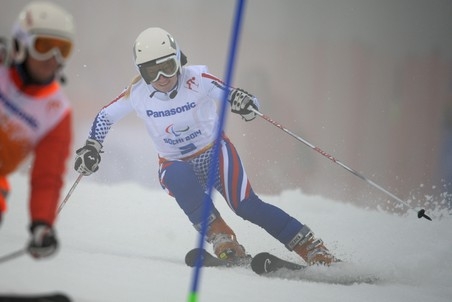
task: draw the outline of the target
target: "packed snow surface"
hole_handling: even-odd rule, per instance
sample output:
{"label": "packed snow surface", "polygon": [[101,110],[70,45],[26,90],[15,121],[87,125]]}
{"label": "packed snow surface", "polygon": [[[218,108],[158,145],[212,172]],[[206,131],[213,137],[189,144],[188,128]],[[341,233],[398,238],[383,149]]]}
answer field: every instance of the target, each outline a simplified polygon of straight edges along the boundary
{"label": "packed snow surface", "polygon": [[[59,291],[67,294],[75,301],[85,302],[162,301],[186,301],[192,285],[193,269],[183,264],[186,252],[197,245],[198,235],[174,200],[162,190],[149,189],[137,184],[125,182],[112,185],[99,184],[84,176],[60,214],[56,226],[61,245],[59,253],[51,259],[36,261],[25,255],[0,264],[0,293],[27,294]],[[266,201],[280,207],[309,226],[344,263],[329,268],[313,267],[302,273],[273,278],[259,276],[245,268],[204,268],[201,272],[198,293],[199,301],[229,302],[234,301],[258,302],[267,301],[379,301],[413,302],[418,301],[452,301],[452,216],[433,213],[433,221],[419,220],[413,210],[404,216],[369,210],[357,206],[305,194],[298,190],[284,192],[277,196],[260,196]],[[9,199],[9,210],[0,229],[0,257],[22,248],[28,239],[28,177],[18,173],[11,176],[12,192]],[[252,255],[262,251],[269,251],[285,259],[303,263],[295,254],[288,251],[262,229],[235,216],[219,195],[214,195],[215,204],[236,233],[240,241]],[[68,192],[76,176],[68,180],[62,197]]]}

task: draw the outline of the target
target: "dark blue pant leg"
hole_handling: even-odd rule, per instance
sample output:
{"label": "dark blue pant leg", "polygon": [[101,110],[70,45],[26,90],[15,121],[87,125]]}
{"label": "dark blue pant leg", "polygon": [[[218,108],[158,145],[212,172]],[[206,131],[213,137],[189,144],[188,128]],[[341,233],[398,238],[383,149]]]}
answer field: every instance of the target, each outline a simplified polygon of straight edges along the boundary
{"label": "dark blue pant leg", "polygon": [[236,211],[237,215],[263,228],[264,229],[275,238],[285,245],[287,245],[295,236],[303,226],[298,220],[289,215],[281,209],[273,205],[263,202],[253,191],[249,198],[242,201]]}
{"label": "dark blue pant leg", "polygon": [[171,195],[173,195],[179,205],[194,225],[197,225],[202,222],[203,217],[204,203],[205,201],[212,202],[211,198],[205,193],[203,188],[199,182],[191,165],[188,163],[180,161],[174,161],[161,172],[161,183],[164,188],[170,191]]}

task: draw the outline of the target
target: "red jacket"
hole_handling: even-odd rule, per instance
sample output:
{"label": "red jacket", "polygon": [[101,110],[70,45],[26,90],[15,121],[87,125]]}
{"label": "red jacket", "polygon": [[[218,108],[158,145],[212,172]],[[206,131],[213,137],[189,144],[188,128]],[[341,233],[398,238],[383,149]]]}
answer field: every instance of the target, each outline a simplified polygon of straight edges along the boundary
{"label": "red jacket", "polygon": [[65,166],[69,155],[72,139],[72,110],[68,100],[62,91],[59,83],[55,81],[47,85],[24,85],[15,68],[7,69],[0,66],[0,178],[4,178],[9,174],[15,171],[23,160],[30,155],[34,155],[31,171],[30,206],[31,221],[41,221],[53,225],[55,219],[65,172]]}

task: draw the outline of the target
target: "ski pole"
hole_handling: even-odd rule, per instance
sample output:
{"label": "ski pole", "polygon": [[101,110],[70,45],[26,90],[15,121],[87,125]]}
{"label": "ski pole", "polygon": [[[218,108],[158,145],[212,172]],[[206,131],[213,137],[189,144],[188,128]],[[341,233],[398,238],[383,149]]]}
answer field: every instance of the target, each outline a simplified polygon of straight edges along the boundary
{"label": "ski pole", "polygon": [[26,249],[24,248],[21,249],[8,254],[1,257],[0,258],[0,264],[8,261],[19,257],[25,254],[26,253]]}
{"label": "ski pole", "polygon": [[416,211],[418,219],[423,218],[431,221],[431,218],[425,214],[425,209],[421,209],[418,211],[410,205],[401,199],[364,176],[356,171],[357,170],[352,169],[321,149],[315,146],[309,142],[294,133],[269,117],[263,114],[254,108],[248,107],[259,116],[268,122],[272,124],[285,132],[296,139],[332,161],[348,171],[377,189],[386,194],[395,200],[404,205],[410,209]]}
{"label": "ski pole", "polygon": [[[6,255],[0,257],[0,264],[19,257],[25,254],[26,254],[27,250],[26,248],[22,248],[22,249],[12,252]],[[58,213],[59,214],[65,205],[83,176],[84,175],[80,174],[79,175],[67,194],[66,196],[58,208],[57,214]]]}
{"label": "ski pole", "polygon": [[64,199],[59,206],[58,209],[57,213],[60,213],[62,209],[65,205],[68,200],[77,186],[83,176],[83,174],[79,174],[79,175],[76,180],[72,186]]}

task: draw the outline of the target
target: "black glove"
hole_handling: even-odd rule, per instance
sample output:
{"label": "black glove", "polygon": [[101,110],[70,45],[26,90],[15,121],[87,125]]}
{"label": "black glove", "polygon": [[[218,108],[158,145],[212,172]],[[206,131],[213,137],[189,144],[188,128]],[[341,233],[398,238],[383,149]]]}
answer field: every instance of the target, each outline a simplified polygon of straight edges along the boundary
{"label": "black glove", "polygon": [[251,107],[258,110],[259,104],[258,100],[252,95],[242,89],[233,89],[229,95],[229,101],[231,104],[231,112],[241,115],[245,121],[251,121],[256,117],[256,113],[249,108]]}
{"label": "black glove", "polygon": [[76,151],[76,157],[74,167],[76,171],[86,176],[90,175],[98,170],[99,168],[98,166],[101,160],[101,156],[100,155],[102,147],[101,143],[95,140],[91,139],[87,139],[85,146],[81,148]]}
{"label": "black glove", "polygon": [[41,222],[34,222],[30,228],[31,235],[31,239],[28,245],[27,250],[32,257],[37,259],[47,257],[52,255],[56,252],[58,248],[58,244],[55,233],[51,226],[45,223]]}

